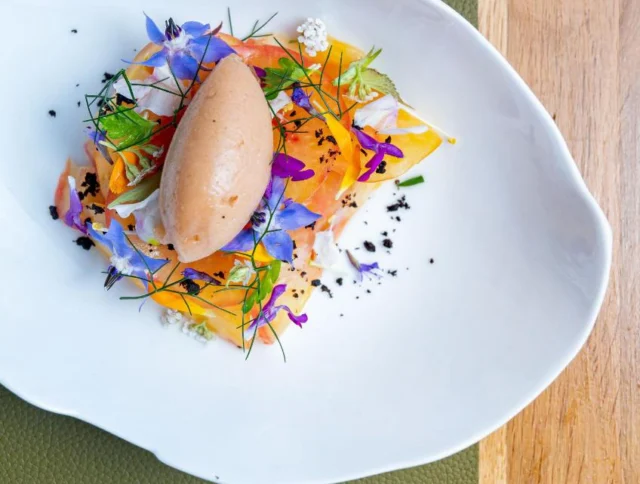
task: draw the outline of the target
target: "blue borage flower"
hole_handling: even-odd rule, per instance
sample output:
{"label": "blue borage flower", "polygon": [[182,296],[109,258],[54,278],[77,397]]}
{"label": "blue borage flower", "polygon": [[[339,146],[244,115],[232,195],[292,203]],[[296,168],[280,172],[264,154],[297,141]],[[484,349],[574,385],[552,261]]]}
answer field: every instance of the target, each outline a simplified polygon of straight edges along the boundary
{"label": "blue borage flower", "polygon": [[[269,254],[276,259],[291,263],[293,256],[293,242],[287,231],[304,227],[316,221],[321,215],[310,211],[304,206],[284,197],[285,184],[283,179],[279,177],[273,177],[258,208],[254,213],[247,227],[243,230],[228,244],[221,250],[246,252],[254,247],[256,241],[262,236],[262,243]],[[268,223],[271,216],[271,224]]]}
{"label": "blue borage flower", "polygon": [[383,160],[385,155],[388,155],[399,158],[403,158],[404,154],[399,148],[392,144],[384,142],[379,142],[375,139],[367,134],[363,131],[354,126],[352,129],[359,143],[363,149],[375,152],[371,159],[367,162],[365,166],[368,170],[359,177],[358,181],[363,182],[368,180],[378,167]]}
{"label": "blue borage flower", "polygon": [[123,228],[117,220],[113,219],[107,232],[103,234],[99,231],[93,228],[92,224],[88,222],[86,226],[89,234],[94,241],[102,245],[111,252],[110,264],[104,286],[109,289],[124,276],[134,276],[143,279],[145,286],[148,290],[148,285],[147,280],[153,277],[153,274],[164,266],[169,261],[165,259],[155,259],[144,255],[135,249],[128,240],[125,235]]}
{"label": "blue borage flower", "polygon": [[80,231],[86,235],[87,230],[80,220],[80,216],[83,210],[83,206],[76,189],[76,181],[74,177],[68,175],[67,182],[68,180],[69,200],[69,208],[64,216],[64,220],[65,224]]}
{"label": "blue borage flower", "polygon": [[153,67],[162,67],[168,63],[172,71],[178,79],[189,80],[196,78],[197,73],[200,62],[207,63],[216,62],[235,52],[232,48],[223,41],[215,36],[219,29],[210,32],[210,25],[192,21],[186,22],[179,27],[171,18],[165,22],[165,33],[161,31],[152,19],[145,14],[147,35],[151,41],[163,48],[145,61],[139,62],[125,62]]}
{"label": "blue borage flower", "polygon": [[372,264],[360,263],[351,252],[347,250],[347,255],[350,262],[353,266],[358,272],[359,281],[362,282],[365,274],[369,277],[373,277],[380,278],[382,277],[381,271],[377,262],[373,262]]}
{"label": "blue borage flower", "polygon": [[308,316],[305,314],[295,315],[287,305],[275,305],[278,298],[285,292],[287,288],[286,284],[280,284],[275,286],[267,303],[263,306],[261,311],[257,318],[252,321],[249,325],[244,328],[244,338],[249,339],[253,336],[254,332],[259,328],[272,322],[281,310],[286,311],[290,320],[295,324],[301,328],[303,324],[308,321]]}
{"label": "blue borage flower", "polygon": [[185,278],[196,281],[202,281],[208,284],[217,286],[221,285],[221,282],[208,274],[204,272],[196,270],[192,268],[187,268],[182,271],[182,274]]}

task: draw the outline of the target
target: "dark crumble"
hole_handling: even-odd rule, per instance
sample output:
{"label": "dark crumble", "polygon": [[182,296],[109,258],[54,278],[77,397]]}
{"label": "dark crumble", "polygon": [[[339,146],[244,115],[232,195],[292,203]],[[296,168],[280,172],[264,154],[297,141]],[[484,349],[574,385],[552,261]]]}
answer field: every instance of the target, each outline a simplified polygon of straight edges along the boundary
{"label": "dark crumble", "polygon": [[304,227],[312,230],[315,230],[316,221],[315,221],[310,224]]}
{"label": "dark crumble", "polygon": [[368,156],[368,153],[362,148],[360,148],[361,153],[366,156]]}
{"label": "dark crumble", "polygon": [[81,247],[85,250],[89,251],[91,247],[95,246],[93,240],[86,236],[79,236],[75,241],[76,244]]}
{"label": "dark crumble", "polygon": [[105,212],[105,209],[95,203],[90,204],[92,205],[87,205],[87,208],[93,211],[95,215],[101,214]]}
{"label": "dark crumble", "polygon": [[386,173],[386,169],[387,163],[385,160],[382,160],[379,165],[376,169],[376,173],[381,174],[382,174]]}
{"label": "dark crumble", "polygon": [[302,121],[299,119],[295,119],[294,122],[294,124],[298,130],[302,125]]}
{"label": "dark crumble", "polygon": [[114,76],[114,74],[108,72],[104,72],[103,74],[103,78],[101,82],[104,84],[105,83],[112,79]]}
{"label": "dark crumble", "polygon": [[128,224],[128,226],[127,227],[129,231],[133,232],[135,230],[135,226],[132,224]]}
{"label": "dark crumble", "polygon": [[336,279],[336,284],[338,284],[338,286],[342,286],[343,284],[343,278],[341,277]]}
{"label": "dark crumble", "polygon": [[397,211],[402,208],[407,210],[411,208],[410,207],[409,205],[406,201],[406,196],[402,195],[394,204],[387,206],[387,211],[389,212],[393,212]]}
{"label": "dark crumble", "polygon": [[307,272],[305,271],[301,271],[300,274],[300,276],[304,278],[307,274]]}
{"label": "dark crumble", "polygon": [[319,279],[315,279],[311,281],[311,285],[314,287],[318,287],[321,286],[322,283],[321,282]]}
{"label": "dark crumble", "polygon": [[292,110],[290,113],[290,117],[292,117],[292,118],[296,116],[297,114],[296,110]]}
{"label": "dark crumble", "polygon": [[433,258],[432,257],[429,261],[430,264],[434,264],[434,262],[435,262]]}
{"label": "dark crumble", "polygon": [[340,313],[340,317],[344,317],[344,314],[342,313]]}
{"label": "dark crumble", "polygon": [[334,136],[332,135],[327,135],[325,139],[332,144],[337,146],[337,142]]}
{"label": "dark crumble", "polygon": [[84,197],[89,194],[95,197],[100,189],[100,185],[97,178],[96,174],[91,172],[87,172],[83,181],[80,186],[86,189],[82,192]]}
{"label": "dark crumble", "polygon": [[167,249],[171,251],[174,251],[175,249],[174,245],[170,243],[168,244],[167,245]]}
{"label": "dark crumble", "polygon": [[49,206],[49,213],[50,215],[53,220],[58,220],[59,218],[59,216],[58,211],[56,206],[52,205],[53,206]]}
{"label": "dark crumble", "polygon": [[316,139],[322,137],[323,133],[323,129],[321,128],[314,131],[314,132]]}
{"label": "dark crumble", "polygon": [[299,299],[299,294],[297,293],[293,293],[293,295],[292,293],[293,297],[297,299],[298,297]]}
{"label": "dark crumble", "polygon": [[197,283],[190,279],[185,279],[184,281],[180,282],[180,285],[185,289],[188,294],[193,295],[198,295],[200,292],[200,287]]}
{"label": "dark crumble", "polygon": [[360,299],[360,296],[356,296],[355,299]]}
{"label": "dark crumble", "polygon": [[48,112],[49,116],[55,118],[57,114],[55,110],[49,110]]}
{"label": "dark crumble", "polygon": [[328,154],[330,157],[335,159],[337,156],[338,155],[341,153],[340,150],[336,149],[329,149],[328,152]]}
{"label": "dark crumble", "polygon": [[392,277],[396,277],[397,276],[397,272],[399,271],[395,270],[388,270],[387,273],[388,274],[392,276]]}
{"label": "dark crumble", "polygon": [[81,107],[81,101],[77,101],[77,107]]}
{"label": "dark crumble", "polygon": [[331,290],[325,285],[323,284],[320,289],[321,289],[321,291],[328,294],[329,298],[333,298],[333,294]]}
{"label": "dark crumble", "polygon": [[322,145],[324,142],[326,138],[324,136],[319,138],[317,144],[318,146],[322,146]]}
{"label": "dark crumble", "polygon": [[225,273],[223,271],[220,271],[216,272],[212,275],[218,278],[223,279],[225,278]]}
{"label": "dark crumble", "polygon": [[364,241],[364,243],[363,244],[365,249],[370,252],[374,252],[376,251],[376,247],[375,246],[372,242],[368,241]]}
{"label": "dark crumble", "polygon": [[322,163],[326,162],[324,154],[319,157],[319,162]]}
{"label": "dark crumble", "polygon": [[73,34],[77,34],[78,32],[78,30],[74,28],[75,29],[71,29],[71,33]]}
{"label": "dark crumble", "polygon": [[81,85],[78,83],[76,83],[75,87],[79,87]]}
{"label": "dark crumble", "polygon": [[395,219],[395,220],[399,222],[401,221],[401,217],[400,216],[396,216]]}
{"label": "dark crumble", "polygon": [[386,237],[383,241],[383,246],[386,248],[390,249],[393,247],[393,243],[391,239],[387,238]]}
{"label": "dark crumble", "polygon": [[392,138],[389,134],[385,140],[385,143],[389,144],[390,142],[391,144]]}
{"label": "dark crumble", "polygon": [[305,294],[305,290],[303,289],[300,290],[301,294]]}
{"label": "dark crumble", "polygon": [[380,234],[385,237],[389,236],[388,235],[388,232],[386,231],[385,231]]}
{"label": "dark crumble", "polygon": [[368,289],[365,291],[369,294],[371,294],[371,290],[369,289]]}

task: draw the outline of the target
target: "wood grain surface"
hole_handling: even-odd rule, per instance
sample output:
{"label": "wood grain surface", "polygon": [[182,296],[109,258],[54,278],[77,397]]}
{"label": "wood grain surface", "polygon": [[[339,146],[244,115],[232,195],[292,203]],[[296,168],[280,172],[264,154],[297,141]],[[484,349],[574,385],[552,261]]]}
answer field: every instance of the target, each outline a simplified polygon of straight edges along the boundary
{"label": "wood grain surface", "polygon": [[610,287],[593,333],[584,349],[552,386],[518,416],[480,444],[480,484],[551,483],[555,484],[594,483],[640,484],[640,123],[640,0],[479,0],[479,28],[488,39],[499,48],[554,116],[587,183],[607,215],[614,232],[614,253]]}

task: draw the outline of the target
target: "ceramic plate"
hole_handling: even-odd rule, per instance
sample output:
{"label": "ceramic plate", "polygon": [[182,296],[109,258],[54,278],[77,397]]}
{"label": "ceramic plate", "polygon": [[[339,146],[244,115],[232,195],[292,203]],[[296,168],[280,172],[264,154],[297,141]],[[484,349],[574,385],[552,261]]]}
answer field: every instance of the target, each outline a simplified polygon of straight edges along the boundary
{"label": "ceramic plate", "polygon": [[19,395],[42,408],[80,418],[155,453],[165,463],[204,478],[227,483],[327,483],[425,463],[464,449],[507,421],[549,385],[580,349],[592,328],[606,288],[611,252],[611,231],[604,216],[586,188],[555,124],[520,78],[472,26],[439,1],[394,0],[325,0],[321,2],[229,0],[236,31],[248,31],[255,20],[280,11],[271,28],[289,31],[308,16],[324,18],[331,33],[367,50],[372,44],[385,48],[377,67],[391,75],[405,98],[423,115],[458,138],[457,146],[445,146],[411,172],[424,175],[427,183],[405,190],[411,207],[397,223],[384,209],[394,198],[394,184],[386,184],[352,221],[340,244],[351,249],[394,229],[392,254],[380,253],[380,264],[399,273],[366,287],[347,284],[330,299],[318,291],[307,306],[310,322],[301,330],[293,327],[282,337],[288,359],[284,364],[278,347],[259,347],[246,363],[240,351],[221,340],[205,346],[159,325],[157,308],[118,301],[118,290],[102,291],[104,263],[96,251],[84,252],[73,243],[74,234],[61,223],[53,223],[47,214],[57,177],[68,155],[82,160],[82,94],[99,89],[103,71],[113,71],[146,41],[143,10],[156,19],[201,20],[214,24],[226,17],[226,3],[201,0],[17,1],[2,2],[3,38],[15,42],[3,50],[0,182],[0,246],[4,255],[0,305],[0,382]]}

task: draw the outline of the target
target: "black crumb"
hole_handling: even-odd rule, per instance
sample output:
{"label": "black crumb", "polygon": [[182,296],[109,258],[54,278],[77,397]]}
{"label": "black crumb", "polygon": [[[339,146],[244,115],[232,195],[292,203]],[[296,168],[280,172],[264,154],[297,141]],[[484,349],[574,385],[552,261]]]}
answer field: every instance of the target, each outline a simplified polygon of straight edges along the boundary
{"label": "black crumb", "polygon": [[92,248],[91,247],[95,246],[94,242],[88,237],[84,236],[82,236],[75,240],[76,244],[81,247],[85,250],[89,250]]}
{"label": "black crumb", "polygon": [[336,283],[340,286],[344,285],[343,284],[343,278],[341,277],[337,279],[336,278]]}
{"label": "black crumb", "polygon": [[371,290],[369,289],[368,289],[365,291],[369,294],[371,294]]}
{"label": "black crumb", "polygon": [[114,76],[115,75],[108,72],[104,72],[103,74],[103,78],[101,82],[104,84],[105,83],[112,79]]}
{"label": "black crumb", "polygon": [[382,160],[379,165],[376,169],[376,173],[381,174],[382,174],[386,173],[386,169],[387,163],[385,160]]}
{"label": "black crumb", "polygon": [[399,222],[401,221],[401,217],[400,216],[396,216],[395,219],[395,220]]}
{"label": "black crumb", "polygon": [[78,83],[76,83],[75,87],[79,87],[81,85]]}
{"label": "black crumb", "polygon": [[75,29],[71,29],[71,33],[76,34],[78,33],[78,30],[74,28]]}
{"label": "black crumb", "polygon": [[193,295],[198,295],[200,292],[200,287],[197,283],[190,279],[185,279],[184,281],[180,282],[180,285],[185,289],[188,294]]}
{"label": "black crumb", "polygon": [[299,299],[299,294],[297,293],[293,293],[293,297],[297,299],[298,297]]}
{"label": "black crumb", "polygon": [[130,232],[131,230],[131,232],[135,230],[135,226],[132,224],[128,224],[128,226],[127,227]]}
{"label": "black crumb", "polygon": [[333,296],[332,292],[327,286],[323,284],[321,287],[321,291],[325,293],[327,293],[330,298],[333,298]]}
{"label": "black crumb", "polygon": [[78,107],[82,106],[81,105],[81,101],[78,101],[77,104]]}
{"label": "black crumb", "polygon": [[363,222],[365,223],[363,224],[368,225],[368,222],[366,221]]}
{"label": "black crumb", "polygon": [[303,271],[301,271],[300,274],[301,277],[305,277],[307,274],[307,272]]}
{"label": "black crumb", "polygon": [[388,270],[387,273],[393,277],[396,277],[397,275],[397,270]]}
{"label": "black crumb", "polygon": [[364,243],[363,244],[365,249],[370,252],[374,252],[376,251],[376,247],[375,246],[372,242],[368,241],[364,241]]}
{"label": "black crumb", "polygon": [[434,262],[435,262],[433,258],[432,257],[429,261],[430,264],[434,264]]}
{"label": "black crumb", "polygon": [[57,220],[59,219],[59,215],[57,209],[57,207],[52,205],[53,206],[49,206],[49,213],[51,217],[53,220]]}
{"label": "black crumb", "polygon": [[213,275],[218,278],[223,279],[225,278],[225,275],[223,271],[219,271],[213,274]]}
{"label": "black crumb", "polygon": [[340,317],[344,317],[344,314],[342,313],[341,312]]}
{"label": "black crumb", "polygon": [[355,299],[359,299],[360,297],[361,296],[356,296]]}
{"label": "black crumb", "polygon": [[296,128],[300,128],[302,125],[302,121],[299,119],[295,119],[294,122],[294,126],[295,124]]}
{"label": "black crumb", "polygon": [[289,114],[292,118],[296,116],[297,114],[298,113],[294,110],[292,110]]}
{"label": "black crumb", "polygon": [[388,236],[388,232],[386,231],[382,232],[381,235],[384,235],[382,236],[386,237]]}
{"label": "black crumb", "polygon": [[86,189],[82,192],[85,197],[88,193],[95,197],[100,189],[100,186],[96,174],[91,172],[87,172],[83,181],[80,186]]}
{"label": "black crumb", "polygon": [[167,245],[167,249],[171,251],[174,251],[175,249],[173,244],[170,243]]}
{"label": "black crumb", "polygon": [[95,215],[104,213],[104,208],[94,203],[86,207],[88,208],[94,212]]}
{"label": "black crumb", "polygon": [[48,112],[49,116],[53,117],[54,118],[55,118],[57,114],[55,110],[49,110]]}
{"label": "black crumb", "polygon": [[314,133],[316,138],[320,138],[322,136],[323,132],[322,128],[315,130],[315,132]]}
{"label": "black crumb", "polygon": [[387,211],[389,212],[393,212],[397,211],[402,208],[408,210],[410,207],[406,201],[406,197],[404,195],[398,199],[394,204],[387,206]]}
{"label": "black crumb", "polygon": [[321,285],[321,281],[319,279],[315,279],[311,281],[311,285],[314,287],[319,287]]}
{"label": "black crumb", "polygon": [[335,145],[337,145],[337,142],[334,136],[332,135],[328,135],[327,137],[326,135],[326,140]]}
{"label": "black crumb", "polygon": [[383,240],[383,245],[384,247],[389,249],[393,247],[393,242],[388,238],[387,238]]}

